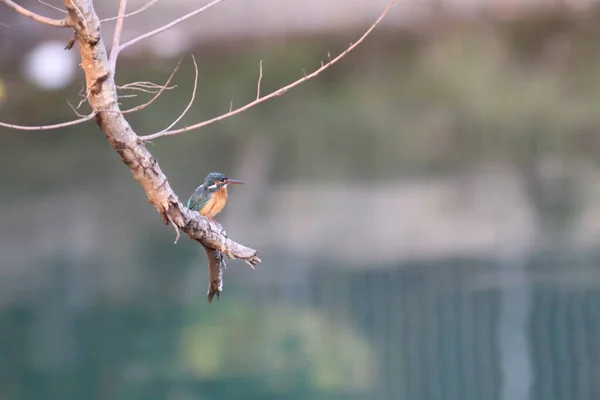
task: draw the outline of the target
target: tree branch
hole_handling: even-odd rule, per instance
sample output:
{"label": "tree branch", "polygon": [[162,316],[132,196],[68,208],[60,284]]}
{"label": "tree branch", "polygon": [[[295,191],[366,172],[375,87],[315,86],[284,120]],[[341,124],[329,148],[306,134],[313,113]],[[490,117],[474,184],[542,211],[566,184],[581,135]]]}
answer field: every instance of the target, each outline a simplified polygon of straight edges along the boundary
{"label": "tree branch", "polygon": [[167,30],[176,25],[194,16],[203,12],[224,1],[225,0],[213,0],[212,2],[175,20],[170,23],[156,29],[124,43],[120,47],[121,50],[143,40]]}
{"label": "tree branch", "polygon": [[[116,59],[120,50],[167,29],[210,8],[224,0],[216,0],[162,27],[119,45],[127,1],[121,0],[110,60],[101,33],[101,22],[96,14],[91,0],[63,0],[68,14],[64,20],[50,20],[32,13],[9,0],[0,0],[18,12],[33,19],[54,26],[72,26],[75,31],[86,81],[86,96],[93,113],[79,120],[43,127],[29,127],[0,123],[0,126],[19,129],[40,130],[73,125],[94,118],[107,139],[110,146],[120,155],[121,159],[130,169],[134,177],[143,188],[149,201],[161,216],[164,223],[173,225],[179,238],[179,230],[205,247],[209,261],[210,281],[207,295],[209,302],[223,290],[222,273],[225,267],[223,256],[242,260],[253,267],[261,262],[256,251],[229,239],[219,224],[184,207],[173,190],[158,163],[142,142],[155,138],[173,135],[210,124],[241,112],[271,98],[278,96],[303,82],[316,76],[342,58],[360,44],[375,28],[395,3],[391,2],[374,24],[353,44],[342,53],[312,73],[264,97],[260,97],[260,86],[262,78],[262,63],[260,64],[256,101],[223,115],[190,127],[146,136],[141,138],[137,135],[124,117],[125,112],[134,111],[152,103],[168,86],[177,68],[173,72],[167,82],[147,104],[124,112],[120,110],[114,76]],[[196,98],[196,84],[190,102],[176,122],[182,118]],[[197,80],[198,70],[194,59]]]}
{"label": "tree branch", "polygon": [[315,77],[336,63],[363,42],[366,37],[370,34],[386,15],[396,2],[396,0],[393,0],[386,8],[377,20],[371,26],[355,43],[351,43],[349,47],[336,57],[325,64],[310,74],[306,75],[299,79],[267,95],[260,97],[260,84],[262,77],[262,61],[260,67],[259,78],[257,92],[257,98],[253,101],[243,106],[211,119],[179,129],[170,131],[163,131],[139,137],[141,141],[151,141],[162,137],[171,136],[201,128],[236,115],[255,106],[268,100],[282,95],[291,89],[310,79]]}
{"label": "tree branch", "polygon": [[230,258],[240,259],[252,265],[260,263],[257,251],[242,245],[228,238],[220,225],[184,207],[173,190],[156,160],[139,139],[119,108],[117,90],[104,42],[100,34],[100,21],[93,8],[91,0],[64,0],[69,16],[75,22],[74,27],[76,31],[82,60],[82,67],[85,73],[88,101],[92,109],[96,114],[96,121],[106,137],[111,147],[120,155],[121,159],[130,169],[134,177],[143,188],[149,201],[161,216],[164,223],[169,223],[210,250],[219,252]]}
{"label": "tree branch", "polygon": [[70,22],[68,18],[60,19],[54,19],[42,16],[31,11],[17,4],[10,0],[0,0],[0,2],[5,4],[12,9],[22,15],[43,24],[55,27],[60,27],[62,28],[71,26]]}

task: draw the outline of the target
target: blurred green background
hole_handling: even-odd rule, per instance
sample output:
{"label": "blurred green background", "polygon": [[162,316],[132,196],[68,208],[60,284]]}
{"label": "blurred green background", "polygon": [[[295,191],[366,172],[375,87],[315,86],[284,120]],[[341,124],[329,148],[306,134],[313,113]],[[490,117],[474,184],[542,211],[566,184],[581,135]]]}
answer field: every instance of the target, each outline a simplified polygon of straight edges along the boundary
{"label": "blurred green background", "polygon": [[[207,274],[204,251],[183,237],[175,246],[173,229],[164,225],[94,122],[56,131],[34,132],[0,129],[0,399],[93,399],[172,400],[205,399],[592,400],[600,397],[600,133],[600,14],[592,9],[584,13],[549,12],[501,21],[487,17],[469,20],[435,19],[414,29],[380,29],[336,66],[283,96],[207,128],[148,144],[183,202],[209,171],[221,171],[250,184],[232,189],[227,209],[218,218],[232,238],[259,250],[263,262],[256,272],[238,261],[229,261],[220,302],[206,303]],[[194,74],[190,53],[200,62],[198,98],[180,126],[214,117],[255,98],[259,61],[263,59],[262,93],[267,93],[311,71],[345,48],[361,29],[348,29],[335,33],[198,43],[185,52],[174,83],[178,85],[145,110],[127,117],[138,134],[151,134],[168,126],[188,103]],[[78,104],[82,72],[65,88],[45,92],[24,79],[22,60],[18,56],[0,61],[0,121],[28,125],[59,123],[73,117],[67,101]],[[165,81],[180,57],[160,58],[144,54],[119,60],[117,82]],[[138,98],[122,98],[125,109],[150,97],[141,93]],[[19,39],[4,28],[2,41]]]}

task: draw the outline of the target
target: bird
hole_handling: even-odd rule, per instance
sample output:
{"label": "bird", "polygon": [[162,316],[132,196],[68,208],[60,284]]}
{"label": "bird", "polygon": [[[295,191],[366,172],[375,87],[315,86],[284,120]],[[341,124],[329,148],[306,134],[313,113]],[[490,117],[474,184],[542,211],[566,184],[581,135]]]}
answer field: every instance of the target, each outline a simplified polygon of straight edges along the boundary
{"label": "bird", "polygon": [[209,218],[214,221],[214,217],[222,211],[226,204],[228,196],[227,187],[230,184],[245,184],[244,181],[228,178],[225,174],[217,172],[210,172],[205,178],[204,182],[194,190],[187,203],[187,207],[192,211],[196,211],[201,215]]}

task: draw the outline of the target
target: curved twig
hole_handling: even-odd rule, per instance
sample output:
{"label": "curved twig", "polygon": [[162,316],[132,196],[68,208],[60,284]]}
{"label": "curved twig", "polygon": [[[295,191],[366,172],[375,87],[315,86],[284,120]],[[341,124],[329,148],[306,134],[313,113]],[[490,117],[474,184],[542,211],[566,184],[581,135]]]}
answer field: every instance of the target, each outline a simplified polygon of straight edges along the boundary
{"label": "curved twig", "polygon": [[380,16],[362,36],[355,42],[350,44],[348,48],[337,56],[325,64],[322,63],[321,67],[310,74],[306,75],[299,79],[269,94],[262,97],[257,97],[257,99],[243,106],[211,119],[179,129],[175,130],[157,133],[140,137],[140,141],[151,141],[162,137],[171,136],[201,128],[233,116],[251,108],[261,103],[278,96],[282,95],[291,89],[310,79],[315,77],[330,67],[341,59],[358,46],[375,28],[385,16],[396,2],[396,0],[393,0],[386,8]]}
{"label": "curved twig", "polygon": [[184,117],[191,107],[194,102],[197,91],[198,79],[199,71],[198,73],[198,68],[195,57],[192,54],[192,59],[194,64],[195,72],[195,76],[194,85],[190,101],[184,110],[177,119],[176,119],[166,128],[160,132],[166,132],[174,126]]}
{"label": "curved twig", "polygon": [[261,58],[259,65],[259,76],[257,84],[257,94],[256,99],[257,101],[260,97],[261,85],[261,83],[263,75],[263,63]]}

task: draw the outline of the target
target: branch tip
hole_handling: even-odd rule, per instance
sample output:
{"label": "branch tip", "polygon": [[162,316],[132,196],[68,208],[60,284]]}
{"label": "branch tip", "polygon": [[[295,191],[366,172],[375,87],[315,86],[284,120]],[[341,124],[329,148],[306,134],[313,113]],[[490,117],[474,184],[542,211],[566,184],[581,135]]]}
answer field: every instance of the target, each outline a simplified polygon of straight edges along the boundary
{"label": "branch tip", "polygon": [[178,227],[172,220],[170,221],[176,232],[176,237],[174,241],[174,244],[177,244],[180,237],[180,232]]}
{"label": "branch tip", "polygon": [[58,7],[57,7],[42,0],[38,0],[38,2],[46,6],[62,13],[67,13],[67,11]]}
{"label": "branch tip", "polygon": [[327,64],[321,63],[321,67],[309,74],[304,73],[303,77],[287,85],[234,110],[232,101],[229,112],[213,118],[182,128],[174,130],[161,132],[139,137],[143,141],[148,141],[163,137],[177,135],[189,131],[201,128],[231,117],[249,109],[263,102],[283,94],[302,83],[317,76],[325,70],[340,60],[353,50],[365,40],[383,19],[395,4],[397,0],[392,0],[379,17],[363,34],[359,39],[334,58],[330,60]]}
{"label": "branch tip", "polygon": [[259,65],[259,76],[257,86],[257,94],[256,99],[257,101],[260,97],[260,93],[261,83],[263,75],[263,61],[261,58]]}
{"label": "branch tip", "polygon": [[127,18],[142,12],[149,8],[161,0],[152,0],[148,2],[143,6],[137,10],[130,13],[124,14],[123,16],[119,16],[107,18],[100,20],[100,23],[103,23],[116,20],[120,18]]}
{"label": "branch tip", "polygon": [[224,1],[225,0],[213,0],[213,1],[200,8],[197,9],[169,23],[147,33],[139,36],[126,42],[121,45],[121,50],[132,45],[150,37],[160,33],[171,28],[176,25],[186,20],[211,8]]}

